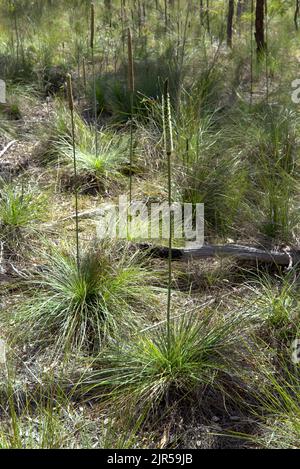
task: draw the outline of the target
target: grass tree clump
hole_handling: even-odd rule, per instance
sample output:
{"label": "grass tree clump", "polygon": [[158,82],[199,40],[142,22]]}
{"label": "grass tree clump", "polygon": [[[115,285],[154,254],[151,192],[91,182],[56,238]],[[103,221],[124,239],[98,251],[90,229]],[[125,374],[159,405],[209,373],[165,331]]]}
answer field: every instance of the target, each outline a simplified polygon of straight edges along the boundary
{"label": "grass tree clump", "polygon": [[[17,371],[10,356],[6,364],[6,379],[0,382],[0,412],[1,416],[0,437],[0,449],[55,449],[72,447],[74,449],[82,445],[92,446],[88,428],[91,424],[84,417],[70,402],[70,394],[67,395],[65,388],[60,385],[60,378],[54,377],[53,372],[49,371],[43,387],[39,378],[33,390],[26,386],[21,390],[18,382]],[[78,441],[76,434],[80,431],[81,436]]]}
{"label": "grass tree clump", "polygon": [[76,254],[69,250],[65,252],[55,248],[45,259],[46,264],[44,268],[38,269],[34,278],[28,281],[27,286],[30,296],[18,309],[16,316],[15,323],[22,336],[42,347],[52,344],[59,351],[74,349],[91,350],[98,351],[104,339],[114,335],[122,323],[120,332],[124,333],[145,317],[145,313],[151,314],[152,306],[155,302],[155,288],[151,286],[151,281],[155,278],[155,274],[149,272],[138,259],[136,255],[116,248],[105,243],[100,247],[81,252],[80,262],[78,267]]}
{"label": "grass tree clump", "polygon": [[66,447],[71,444],[71,438],[70,431],[65,424],[63,414],[63,410],[51,407],[44,408],[41,404],[34,414],[28,407],[28,412],[24,412],[19,416],[15,409],[10,412],[11,420],[2,423],[0,433],[0,449],[57,449]]}
{"label": "grass tree clump", "polygon": [[163,402],[187,396],[191,397],[198,393],[198,399],[207,391],[210,386],[217,390],[224,390],[225,384],[237,370],[237,359],[241,329],[241,317],[235,316],[224,318],[220,316],[219,312],[206,310],[200,316],[187,311],[184,317],[170,320],[169,335],[165,332],[165,326],[159,326],[142,333],[137,333],[133,341],[116,343],[101,354],[94,364],[100,370],[95,370],[88,380],[87,389],[102,399],[115,402],[124,407],[131,406],[136,409],[145,409],[157,411],[159,405]]}
{"label": "grass tree clump", "polygon": [[45,212],[46,202],[45,195],[39,193],[37,189],[27,184],[14,184],[5,182],[0,179],[0,232],[1,238],[9,249],[16,249],[24,239],[25,236],[36,231],[36,223],[45,219]]}
{"label": "grass tree clump", "polygon": [[1,107],[0,110],[0,137],[3,138],[8,138],[14,135],[15,134],[15,130],[14,125],[8,118],[6,114],[2,111],[1,112]]}
{"label": "grass tree clump", "polygon": [[[54,108],[48,124],[45,129],[40,130],[41,136],[42,144],[37,153],[39,162],[44,165],[52,164],[56,164],[59,160],[60,155],[58,143],[62,140],[68,141],[68,143],[72,144],[72,130],[70,124],[70,113],[69,106],[64,101],[57,99],[54,103]],[[75,132],[75,139],[77,145],[89,129],[84,120],[74,108],[73,113]]]}
{"label": "grass tree clump", "polygon": [[262,374],[261,377],[266,384],[262,387],[261,391],[256,397],[258,402],[258,406],[255,412],[255,416],[259,422],[259,432],[254,436],[246,436],[252,441],[260,447],[268,449],[300,449],[300,398],[299,375],[299,362],[291,368],[288,364],[280,360],[281,372],[279,373],[275,371],[271,362],[268,368],[261,370]]}
{"label": "grass tree clump", "polygon": [[[96,155],[95,142],[93,134],[89,127],[86,127],[76,145],[75,149],[77,170],[78,182],[84,189],[87,185],[90,188],[95,187],[99,188],[99,183],[108,186],[110,181],[120,179],[123,171],[127,170],[128,164],[128,159],[126,152],[129,144],[127,136],[120,135],[116,135],[115,132],[105,131],[99,132],[100,138]],[[57,141],[56,150],[60,157],[60,164],[67,169],[72,167],[73,155],[73,146],[65,137]]]}
{"label": "grass tree clump", "polygon": [[[111,180],[119,179],[124,171],[128,171],[128,159],[129,137],[125,134],[117,134],[115,130],[106,128],[106,129],[97,130],[98,136],[98,145],[96,153],[95,131],[84,120],[74,107],[73,111],[74,131],[77,183],[79,188],[94,187],[98,189],[100,185],[108,186]],[[72,129],[68,124],[70,120],[69,110],[61,101],[57,101],[56,104],[54,114],[49,126],[44,147],[40,153],[39,159],[43,164],[56,165],[62,170],[62,175],[70,182],[74,173],[74,151],[72,133]]]}
{"label": "grass tree clump", "polygon": [[257,104],[251,108],[241,100],[228,113],[225,120],[217,114],[198,120],[198,128],[191,125],[193,120],[183,114],[176,126],[181,136],[178,143],[178,154],[184,167],[177,171],[183,200],[188,202],[205,204],[205,216],[208,232],[218,235],[255,236],[259,233],[261,239],[270,242],[290,242],[294,240],[299,224],[297,210],[299,195],[297,190],[298,168],[297,155],[299,144],[297,136],[299,127],[299,119],[293,110],[277,105]]}
{"label": "grass tree clump", "polygon": [[258,207],[261,214],[259,218],[261,232],[271,239],[278,239],[282,241],[290,241],[294,236],[294,231],[300,221],[296,209],[298,202],[297,179],[299,170],[296,156],[299,149],[299,144],[297,136],[299,129],[299,120],[297,115],[291,110],[278,106],[269,106],[257,114],[257,121],[253,124],[258,126],[260,137],[253,145],[254,151],[257,155],[257,160],[251,159],[252,166],[251,177],[258,196]]}
{"label": "grass tree clump", "polygon": [[267,326],[269,335],[271,334],[271,338],[275,336],[282,340],[290,338],[299,330],[299,320],[300,314],[299,299],[295,285],[295,281],[292,278],[294,271],[292,271],[285,277],[279,277],[275,279],[268,275],[260,275],[256,281],[248,284],[249,291],[254,295],[255,300],[251,308],[254,316],[260,324]]}
{"label": "grass tree clump", "polygon": [[184,202],[193,203],[204,203],[205,209],[205,220],[207,233],[212,234],[218,237],[223,237],[229,234],[238,233],[241,227],[240,220],[245,221],[247,214],[245,210],[246,205],[245,194],[248,187],[248,172],[247,167],[240,159],[238,154],[233,155],[227,152],[222,152],[220,148],[220,143],[221,135],[216,133],[213,138],[210,128],[207,133],[205,129],[200,127],[197,133],[199,140],[193,138],[193,146],[190,147],[188,157],[188,164],[184,163],[185,168],[179,176],[182,198]]}

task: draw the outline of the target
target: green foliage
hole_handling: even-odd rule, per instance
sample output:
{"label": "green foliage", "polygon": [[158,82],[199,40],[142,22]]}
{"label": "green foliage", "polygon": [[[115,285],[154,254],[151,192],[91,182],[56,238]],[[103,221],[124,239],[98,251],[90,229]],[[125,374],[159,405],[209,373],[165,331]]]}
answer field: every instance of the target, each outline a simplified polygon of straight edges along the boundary
{"label": "green foliage", "polygon": [[258,279],[247,286],[255,296],[254,303],[251,308],[254,315],[259,321],[267,325],[272,332],[272,336],[274,335],[282,339],[291,337],[296,333],[299,328],[298,324],[300,311],[298,302],[299,300],[293,279],[292,278],[294,272],[292,271],[285,277],[279,277],[275,279],[267,275],[260,275]]}
{"label": "green foliage", "polygon": [[13,124],[8,118],[7,113],[0,109],[0,137],[3,138],[8,138],[13,135],[14,135],[15,130]]}
{"label": "green foliage", "polygon": [[0,180],[0,229],[1,237],[10,248],[16,248],[23,238],[25,234],[35,231],[35,224],[45,218],[45,207],[46,200],[45,195],[39,193],[37,189],[26,184],[14,185],[10,183],[6,183]]}
{"label": "green foliage", "polygon": [[[94,177],[96,181],[109,182],[107,180],[120,176],[120,172],[127,164],[126,150],[128,146],[128,141],[127,137],[118,136],[113,133],[98,132],[98,137],[97,156],[94,136],[94,132],[88,126],[79,138],[77,137],[78,143],[76,146],[76,157],[78,176],[89,176]],[[73,149],[71,143],[64,139],[60,140],[57,145],[57,152],[60,156],[60,162],[71,168],[73,156]]]}
{"label": "green foliage", "polygon": [[281,359],[280,363],[282,370],[280,374],[274,372],[270,363],[270,369],[265,370],[264,378],[266,383],[258,397],[260,409],[258,410],[259,414],[263,413],[265,416],[263,422],[260,416],[259,418],[261,422],[259,435],[251,439],[262,447],[270,449],[299,449],[300,433],[300,405],[299,370],[296,365],[294,369],[290,370],[286,363]]}
{"label": "green foliage", "polygon": [[101,354],[94,366],[99,368],[88,379],[87,389],[103,399],[116,402],[123,406],[132,405],[136,407],[157,409],[162,400],[192,394],[196,391],[205,393],[208,386],[212,386],[216,389],[222,389],[228,373],[233,374],[236,368],[237,351],[236,347],[239,335],[238,330],[241,325],[241,317],[221,318],[217,312],[206,311],[201,313],[201,317],[194,316],[187,312],[183,318],[171,321],[169,342],[165,327],[157,327],[142,334],[138,333],[130,343],[116,343]]}
{"label": "green foliage", "polygon": [[98,351],[104,339],[114,334],[121,322],[123,331],[130,330],[131,326],[142,318],[146,311],[151,312],[151,303],[155,302],[154,289],[149,284],[155,275],[150,273],[139,261],[136,255],[132,255],[128,252],[114,251],[112,246],[105,243],[100,247],[85,251],[81,254],[79,271],[77,267],[76,256],[69,251],[65,252],[56,249],[46,258],[47,266],[38,271],[33,279],[29,280],[27,285],[30,296],[27,301],[18,308],[15,324],[22,336],[42,347],[54,344],[57,351],[65,351],[69,349],[80,349]]}
{"label": "green foliage", "polygon": [[[195,416],[198,442],[199,420],[215,432],[212,416],[217,417],[221,428],[252,426],[245,438],[254,445],[267,448],[299,448],[300,425],[298,365],[291,362],[290,345],[299,332],[299,299],[296,267],[274,276],[274,271],[246,280],[238,263],[204,259],[188,265],[186,278],[177,271],[178,262],[172,262],[172,308],[168,335],[165,320],[166,294],[157,287],[162,278],[154,269],[165,262],[152,259],[148,263],[128,242],[141,238],[140,233],[127,232],[127,246],[108,241],[90,247],[91,224],[84,216],[80,226],[79,266],[72,248],[60,246],[62,236],[69,237],[71,196],[56,191],[58,178],[76,190],[76,212],[97,205],[101,189],[105,189],[104,203],[117,191],[130,171],[134,197],[141,193],[147,201],[161,202],[167,198],[167,172],[172,166],[171,200],[205,204],[206,239],[279,248],[283,243],[293,247],[299,244],[299,113],[291,98],[292,82],[298,76],[298,33],[294,25],[295,1],[268,0],[266,27],[267,50],[257,62],[255,36],[251,39],[251,1],[234,3],[243,11],[234,15],[232,48],[225,48],[227,2],[169,1],[96,1],[93,58],[89,41],[90,0],[0,0],[0,71],[7,85],[7,104],[0,106],[0,152],[11,139],[19,140],[0,160],[0,174],[6,174],[5,167],[19,163],[19,150],[23,148],[29,164],[27,175],[11,172],[9,182],[0,181],[0,242],[1,336],[14,346],[8,350],[18,359],[19,385],[9,382],[7,366],[0,361],[0,448],[54,448],[77,447],[128,448],[150,446],[171,447],[183,444],[182,433],[194,431],[188,410]],[[161,105],[164,80],[169,79],[174,148],[168,166],[164,153],[164,130]],[[38,224],[46,218],[46,194],[28,182],[36,177],[54,192],[50,200],[64,213],[51,226]],[[74,182],[71,116],[65,102],[65,75],[72,75],[77,173]],[[133,36],[135,84],[132,120],[127,58],[126,33],[129,27]],[[72,396],[63,393],[73,387],[79,400],[84,389],[89,399],[88,414],[72,405]],[[199,289],[213,293],[214,310],[198,309]],[[130,135],[134,141],[134,168],[128,172]],[[96,81],[96,120],[92,103],[94,70]],[[53,243],[41,243],[41,227]],[[48,369],[55,370],[55,380],[48,386]],[[58,385],[57,369],[62,369],[62,390]],[[193,295],[174,290],[184,285]],[[39,152],[32,167],[31,151]],[[73,357],[76,373],[70,373]],[[243,417],[235,424],[236,413]],[[98,404],[90,407],[93,396]]]}

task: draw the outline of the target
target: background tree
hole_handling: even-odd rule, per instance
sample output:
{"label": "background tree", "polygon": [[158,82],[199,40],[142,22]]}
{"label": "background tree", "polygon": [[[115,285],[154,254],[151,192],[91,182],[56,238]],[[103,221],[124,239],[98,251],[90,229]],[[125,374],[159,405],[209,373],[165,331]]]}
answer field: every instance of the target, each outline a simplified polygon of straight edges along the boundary
{"label": "background tree", "polygon": [[231,48],[232,46],[232,30],[234,11],[234,0],[229,0],[228,6],[227,25],[227,46]]}
{"label": "background tree", "polygon": [[298,23],[299,9],[300,5],[299,0],[296,0],[295,8],[294,19],[295,27],[298,32]]}
{"label": "background tree", "polygon": [[264,52],[266,48],[265,37],[265,27],[264,23],[265,13],[265,0],[256,0],[256,7],[255,28],[255,38],[257,47],[257,51],[258,59],[261,55],[263,51]]}

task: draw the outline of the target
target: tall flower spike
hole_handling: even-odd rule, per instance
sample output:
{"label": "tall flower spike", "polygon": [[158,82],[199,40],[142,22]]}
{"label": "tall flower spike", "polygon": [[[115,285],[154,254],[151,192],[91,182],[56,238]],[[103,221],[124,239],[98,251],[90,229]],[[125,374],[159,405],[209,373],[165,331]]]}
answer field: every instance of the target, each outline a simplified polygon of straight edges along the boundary
{"label": "tall flower spike", "polygon": [[167,308],[167,331],[168,347],[170,350],[170,342],[171,338],[170,333],[171,301],[172,273],[172,219],[171,215],[172,193],[172,175],[171,158],[173,150],[173,135],[171,111],[171,107],[169,91],[169,82],[167,78],[164,85],[164,88],[162,104],[162,108],[164,131],[165,149],[167,158],[168,178],[168,201],[170,213],[169,218],[169,227],[168,272],[168,285]]}
{"label": "tall flower spike", "polygon": [[169,83],[168,79],[165,81],[164,88],[163,104],[164,108],[163,112],[164,124],[164,129],[165,145],[167,154],[171,154],[173,151],[173,132],[171,112],[171,108],[169,90]]}
{"label": "tall flower spike", "polygon": [[74,103],[73,94],[72,83],[72,79],[70,74],[67,74],[67,92],[69,108],[72,112],[74,109]]}
{"label": "tall flower spike", "polygon": [[128,75],[129,89],[133,94],[135,87],[134,67],[133,55],[132,38],[132,36],[131,31],[129,27],[128,29]]}
{"label": "tall flower spike", "polygon": [[73,161],[75,184],[75,188],[74,192],[75,198],[75,213],[76,235],[76,252],[77,268],[79,273],[80,268],[80,264],[79,241],[79,229],[78,206],[78,201],[77,170],[76,157],[75,138],[75,134],[74,111],[74,104],[72,84],[72,79],[70,74],[67,74],[67,88],[68,100],[71,117],[72,142],[73,152]]}
{"label": "tall flower spike", "polygon": [[91,3],[91,21],[90,42],[90,46],[93,50],[94,44],[95,26],[95,8],[94,3]]}

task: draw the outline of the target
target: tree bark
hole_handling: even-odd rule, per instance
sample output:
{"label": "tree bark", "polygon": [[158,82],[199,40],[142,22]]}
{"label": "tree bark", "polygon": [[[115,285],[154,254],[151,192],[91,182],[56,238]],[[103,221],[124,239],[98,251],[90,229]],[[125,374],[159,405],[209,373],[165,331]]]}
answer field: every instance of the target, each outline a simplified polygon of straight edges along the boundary
{"label": "tree bark", "polygon": [[227,46],[231,48],[232,48],[232,30],[234,11],[234,0],[229,0],[228,6],[227,25]]}
{"label": "tree bark", "polygon": [[256,8],[255,29],[255,37],[257,48],[257,55],[259,59],[261,55],[265,50],[266,48],[265,37],[265,26],[264,22],[265,18],[265,0],[256,0]]}
{"label": "tree bark", "polygon": [[206,0],[206,15],[207,31],[209,35],[210,33],[210,16],[209,11],[210,9],[209,0]]}
{"label": "tree bark", "polygon": [[204,9],[203,0],[200,0],[199,10],[200,12],[200,23],[202,27],[204,24]]}
{"label": "tree bark", "polygon": [[[298,250],[290,251],[286,249],[282,251],[269,250],[259,249],[254,247],[230,244],[225,245],[205,245],[201,247],[172,248],[172,260],[187,260],[195,258],[226,257],[231,257],[243,261],[247,261],[261,263],[269,263],[280,266],[286,266],[290,267],[300,261],[300,251]],[[148,250],[153,257],[168,258],[168,248],[163,246],[155,246],[144,243],[136,245],[141,249]]]}
{"label": "tree bark", "polygon": [[241,17],[243,13],[244,7],[244,3],[242,0],[238,0],[237,2],[236,15],[237,24],[238,34],[240,37],[241,33]]}
{"label": "tree bark", "polygon": [[298,32],[298,20],[300,4],[299,0],[296,0],[295,10],[294,19],[295,28]]}

